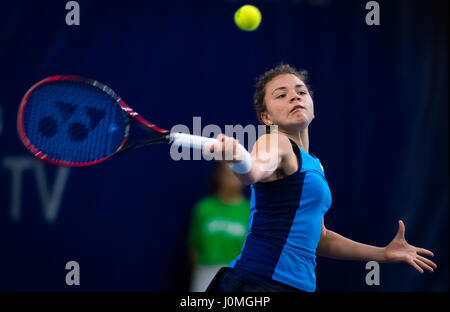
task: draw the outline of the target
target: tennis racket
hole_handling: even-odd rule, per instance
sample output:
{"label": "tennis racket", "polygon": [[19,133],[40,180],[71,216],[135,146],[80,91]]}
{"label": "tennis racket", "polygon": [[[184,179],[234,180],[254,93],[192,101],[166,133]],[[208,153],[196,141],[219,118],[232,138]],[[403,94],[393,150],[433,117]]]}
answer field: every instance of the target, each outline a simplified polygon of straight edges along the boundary
{"label": "tennis racket", "polygon": [[[46,78],[32,86],[26,93],[22,99],[18,113],[17,127],[19,136],[26,148],[36,157],[54,165],[74,167],[93,165],[109,159],[124,152],[145,146],[156,144],[172,144],[202,150],[204,146],[217,143],[217,139],[181,133],[172,133],[155,125],[142,117],[130,107],[110,88],[98,81],[77,76],[69,75],[60,75]],[[229,165],[239,173],[249,172],[251,165],[251,158],[249,153],[242,145],[238,144],[237,148],[241,149],[243,160]],[[144,138],[131,142],[129,135],[134,122],[146,130],[148,135]]]}

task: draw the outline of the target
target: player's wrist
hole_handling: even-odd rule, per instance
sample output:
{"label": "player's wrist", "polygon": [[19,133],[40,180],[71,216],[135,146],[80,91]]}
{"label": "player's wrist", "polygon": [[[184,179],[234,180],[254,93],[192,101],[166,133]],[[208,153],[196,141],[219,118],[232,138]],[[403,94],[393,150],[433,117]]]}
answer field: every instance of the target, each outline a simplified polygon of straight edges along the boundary
{"label": "player's wrist", "polygon": [[231,169],[235,172],[239,174],[245,174],[249,173],[252,167],[252,159],[250,154],[245,148],[238,144],[238,148],[240,148],[241,155],[242,159],[237,162],[230,162],[228,163]]}

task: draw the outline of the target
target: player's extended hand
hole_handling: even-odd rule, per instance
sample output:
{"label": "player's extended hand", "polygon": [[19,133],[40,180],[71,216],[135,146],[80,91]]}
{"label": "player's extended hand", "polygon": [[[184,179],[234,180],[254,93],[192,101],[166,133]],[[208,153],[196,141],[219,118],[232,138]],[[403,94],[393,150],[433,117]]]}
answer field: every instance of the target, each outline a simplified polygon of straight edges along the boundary
{"label": "player's extended hand", "polygon": [[393,240],[385,247],[386,257],[386,262],[406,262],[412,266],[421,273],[425,273],[423,269],[433,272],[437,268],[437,264],[421,255],[425,255],[433,257],[435,255],[430,251],[423,248],[419,248],[408,244],[405,238],[405,226],[403,222],[399,219],[399,228],[397,233]]}
{"label": "player's extended hand", "polygon": [[238,162],[242,160],[242,152],[238,147],[238,142],[236,139],[227,136],[223,134],[219,134],[216,139],[220,142],[219,143],[213,144],[205,147],[204,153],[207,155],[211,155],[216,160],[234,163]]}

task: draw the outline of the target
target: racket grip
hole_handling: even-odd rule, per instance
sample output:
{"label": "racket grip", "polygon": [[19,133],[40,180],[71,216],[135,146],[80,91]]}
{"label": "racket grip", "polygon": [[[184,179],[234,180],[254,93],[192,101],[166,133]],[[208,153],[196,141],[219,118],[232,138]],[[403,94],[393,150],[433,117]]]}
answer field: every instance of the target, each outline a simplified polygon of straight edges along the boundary
{"label": "racket grip", "polygon": [[204,137],[195,135],[192,135],[184,133],[170,133],[169,138],[170,136],[170,143],[171,143],[177,146],[181,146],[199,150],[203,149],[205,145],[209,145],[214,144],[219,142],[217,139]]}
{"label": "racket grip", "polygon": [[[204,146],[214,144],[220,142],[214,138],[210,138],[194,135],[183,133],[170,133],[169,138],[170,143],[177,146],[181,146],[190,148],[194,149],[203,150]],[[237,173],[242,174],[248,173],[251,169],[252,165],[252,161],[250,153],[240,144],[238,144],[237,147],[242,152],[243,158],[240,162],[234,163],[229,163],[229,167]]]}

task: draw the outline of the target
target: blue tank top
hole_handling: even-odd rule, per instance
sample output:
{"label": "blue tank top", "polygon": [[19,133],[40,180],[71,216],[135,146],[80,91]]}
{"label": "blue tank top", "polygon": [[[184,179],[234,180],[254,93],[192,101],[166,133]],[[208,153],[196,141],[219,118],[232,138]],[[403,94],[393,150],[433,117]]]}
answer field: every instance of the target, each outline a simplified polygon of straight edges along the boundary
{"label": "blue tank top", "polygon": [[316,259],[315,253],[321,234],[321,221],[331,204],[331,193],[321,163],[315,155],[307,153],[291,141],[298,160],[298,171],[284,178],[268,182],[261,182],[251,185],[251,195],[248,233],[240,255],[228,265],[238,271],[250,272],[261,275],[305,291],[313,292],[316,288],[316,279],[315,275]]}

